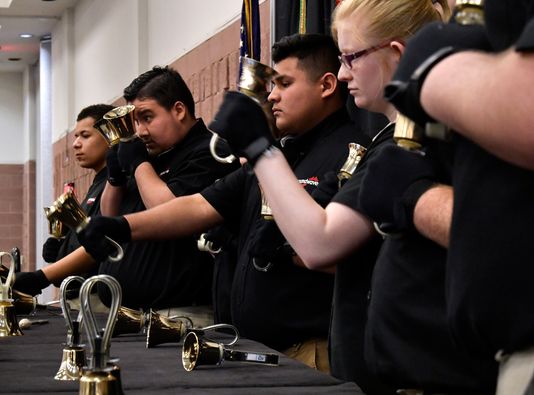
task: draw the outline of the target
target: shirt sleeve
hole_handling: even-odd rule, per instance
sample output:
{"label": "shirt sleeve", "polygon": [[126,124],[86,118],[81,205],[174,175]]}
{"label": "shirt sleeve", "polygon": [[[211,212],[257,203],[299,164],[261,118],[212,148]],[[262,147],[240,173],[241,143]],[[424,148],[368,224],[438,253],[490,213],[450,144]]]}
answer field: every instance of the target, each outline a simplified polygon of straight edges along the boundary
{"label": "shirt sleeve", "polygon": [[521,35],[518,41],[516,46],[516,50],[520,52],[525,52],[534,50],[534,18],[531,18],[530,22],[526,26]]}

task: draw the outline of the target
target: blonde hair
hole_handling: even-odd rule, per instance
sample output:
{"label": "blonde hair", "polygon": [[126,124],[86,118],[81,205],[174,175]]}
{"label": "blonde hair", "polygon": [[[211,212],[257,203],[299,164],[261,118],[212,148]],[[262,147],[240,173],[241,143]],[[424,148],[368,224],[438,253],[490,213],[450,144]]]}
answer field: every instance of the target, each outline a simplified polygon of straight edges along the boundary
{"label": "blonde hair", "polygon": [[[429,22],[442,20],[441,16],[434,5],[431,0],[343,0],[335,9],[332,16],[332,36],[337,40],[338,26],[340,22],[358,11],[365,11],[366,15],[369,19],[369,29],[368,34],[378,39],[397,39],[402,40],[407,39],[417,32],[422,26]],[[447,0],[438,0],[438,2],[444,10],[444,20],[448,19],[450,11]]]}

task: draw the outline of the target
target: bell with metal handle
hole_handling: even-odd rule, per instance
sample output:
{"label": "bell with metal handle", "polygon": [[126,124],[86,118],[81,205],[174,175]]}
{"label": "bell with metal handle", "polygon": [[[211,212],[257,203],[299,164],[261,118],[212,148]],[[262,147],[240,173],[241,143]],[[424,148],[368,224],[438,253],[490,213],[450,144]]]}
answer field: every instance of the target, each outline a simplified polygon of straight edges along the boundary
{"label": "bell with metal handle", "polygon": [[[121,288],[117,280],[111,276],[107,275],[96,275],[86,280],[83,284],[80,290],[80,303],[82,316],[90,347],[91,353],[89,366],[83,368],[82,375],[80,379],[80,387],[79,394],[87,395],[108,394],[113,395],[118,394],[122,394],[122,386],[120,380],[120,372],[119,367],[112,363],[110,359],[110,351],[111,339],[113,331],[117,318],[122,296]],[[98,283],[103,283],[108,286],[111,294],[111,302],[105,327],[101,329],[98,325],[93,312],[90,298],[92,287]]]}
{"label": "bell with metal handle", "polygon": [[273,366],[277,366],[279,358],[277,354],[246,351],[241,351],[225,348],[223,344],[205,340],[195,332],[189,332],[185,337],[182,350],[182,363],[185,370],[190,371],[201,365],[211,365],[220,366],[225,361],[234,361],[256,363]]}
{"label": "bell with metal handle", "polygon": [[118,312],[117,321],[115,325],[112,337],[116,337],[123,334],[136,334],[140,333],[144,331],[146,326],[146,313],[140,310],[136,310],[121,306]]}
{"label": "bell with metal handle", "polygon": [[69,284],[78,281],[81,285],[84,281],[84,278],[79,276],[69,276],[62,281],[60,288],[60,302],[64,319],[67,327],[67,340],[64,348],[60,367],[54,378],[56,380],[66,381],[79,380],[82,373],[82,369],[86,362],[84,345],[80,343],[80,334],[82,318],[81,310],[78,314],[76,320],[72,320],[71,309],[67,299],[67,293]]}
{"label": "bell with metal handle", "polygon": [[23,335],[18,322],[15,308],[12,297],[12,288],[15,278],[14,265],[15,267],[13,256],[6,252],[0,252],[0,264],[3,256],[9,256],[11,263],[5,281],[0,278],[0,337],[18,336]]}
{"label": "bell with metal handle", "polygon": [[339,171],[337,175],[338,181],[338,187],[341,188],[346,181],[351,178],[358,165],[365,154],[367,149],[361,145],[356,143],[349,143],[348,147],[349,149],[349,153],[347,158],[345,162]]}
{"label": "bell with metal handle", "polygon": [[104,137],[108,143],[109,146],[113,146],[117,144],[121,141],[127,141],[135,137],[136,130],[134,112],[136,106],[129,104],[128,105],[120,106],[113,109],[108,112],[98,121],[94,124],[94,128],[98,130]]}
{"label": "bell with metal handle", "polygon": [[[56,220],[66,225],[77,233],[84,229],[90,221],[90,218],[78,202],[72,191],[69,190],[61,195],[53,204],[50,208],[47,214],[48,220]],[[117,255],[108,257],[109,260],[113,262],[117,262],[121,260],[123,256],[123,249],[117,242],[106,236],[105,237],[117,248]]]}
{"label": "bell with metal handle", "polygon": [[146,348],[151,348],[164,343],[180,342],[185,334],[187,329],[193,326],[191,319],[187,317],[177,316],[173,316],[169,317],[158,313],[150,309],[147,319],[147,327]]}
{"label": "bell with metal handle", "polygon": [[[240,77],[237,86],[237,90],[251,98],[259,104],[262,108],[269,121],[271,132],[276,137],[277,132],[271,109],[271,104],[267,101],[268,91],[268,85],[277,74],[274,69],[251,58],[245,57],[240,57],[241,69]],[[211,131],[213,135],[210,141],[210,150],[213,157],[218,161],[222,163],[231,163],[237,159],[233,154],[225,157],[219,156],[216,151],[217,144],[220,137],[215,132]]]}
{"label": "bell with metal handle", "polygon": [[48,221],[48,227],[50,236],[54,238],[59,240],[64,239],[68,230],[68,228],[64,226],[62,222],[54,218],[49,217],[50,209],[50,207],[44,207],[45,216],[47,217]]}

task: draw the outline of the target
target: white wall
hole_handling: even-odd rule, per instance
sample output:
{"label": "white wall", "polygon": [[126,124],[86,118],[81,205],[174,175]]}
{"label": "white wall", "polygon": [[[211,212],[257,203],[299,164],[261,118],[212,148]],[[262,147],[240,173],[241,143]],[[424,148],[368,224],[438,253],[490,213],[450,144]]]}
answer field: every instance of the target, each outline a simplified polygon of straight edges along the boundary
{"label": "white wall", "polygon": [[138,75],[156,65],[166,65],[183,55],[240,17],[242,0],[81,0],[72,12],[64,14],[52,33],[53,91],[52,130],[54,142],[62,137],[66,130],[72,129],[76,115],[85,106],[101,102],[109,103],[120,97],[123,89]]}
{"label": "white wall", "polygon": [[0,77],[0,164],[20,164],[24,163],[24,122],[23,99],[23,72],[1,72]]}

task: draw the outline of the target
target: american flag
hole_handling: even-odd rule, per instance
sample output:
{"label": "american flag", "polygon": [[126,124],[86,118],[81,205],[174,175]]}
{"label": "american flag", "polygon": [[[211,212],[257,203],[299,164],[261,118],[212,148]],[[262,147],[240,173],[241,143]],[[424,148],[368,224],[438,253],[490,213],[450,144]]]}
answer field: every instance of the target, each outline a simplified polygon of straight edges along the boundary
{"label": "american flag", "polygon": [[260,33],[259,0],[243,0],[241,20],[241,30],[240,34],[241,38],[240,47],[240,56],[252,58],[259,61],[261,48]]}

